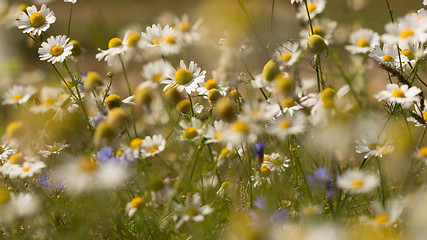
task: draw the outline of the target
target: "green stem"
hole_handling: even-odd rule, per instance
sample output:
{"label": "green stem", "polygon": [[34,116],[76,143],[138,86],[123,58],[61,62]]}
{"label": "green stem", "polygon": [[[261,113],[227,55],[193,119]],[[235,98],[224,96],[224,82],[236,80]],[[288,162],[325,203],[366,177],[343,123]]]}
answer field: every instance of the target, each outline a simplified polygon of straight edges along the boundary
{"label": "green stem", "polygon": [[188,93],[187,93],[190,103],[192,115],[194,117],[195,116],[193,107],[191,95]]}
{"label": "green stem", "polygon": [[275,1],[276,0],[272,0],[272,4],[270,18],[270,27],[268,37],[267,46],[266,46],[268,50],[270,43],[272,30],[273,24],[274,9]]}
{"label": "green stem", "polygon": [[70,34],[71,22],[73,10],[73,5],[75,4],[71,3],[69,4],[71,4],[70,11],[69,19],[68,24],[68,28],[67,35],[70,39]]}
{"label": "green stem", "polygon": [[[121,54],[119,54],[119,59],[121,63],[122,68],[126,83],[127,83],[128,93],[129,91],[129,96],[132,96],[131,85],[130,85],[126,71],[123,60],[122,59]],[[129,106],[129,108],[131,112],[133,123],[134,132],[136,137],[138,137],[138,135],[136,127],[136,120],[134,112],[133,106]]]}
{"label": "green stem", "polygon": [[308,18],[310,28],[310,32],[312,36],[314,33],[311,19],[310,14],[308,7],[307,0],[304,0],[305,5]]}
{"label": "green stem", "polygon": [[424,131],[423,132],[420,140],[419,141],[418,146],[417,144],[418,148],[420,147],[423,140],[425,136],[427,129],[427,125],[425,128],[424,126]]}

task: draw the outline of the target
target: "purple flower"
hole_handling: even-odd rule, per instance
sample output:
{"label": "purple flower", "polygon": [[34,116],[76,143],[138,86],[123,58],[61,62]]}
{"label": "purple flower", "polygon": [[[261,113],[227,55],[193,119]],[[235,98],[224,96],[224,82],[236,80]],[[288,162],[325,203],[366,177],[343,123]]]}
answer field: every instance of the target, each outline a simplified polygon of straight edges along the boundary
{"label": "purple flower", "polygon": [[48,189],[55,191],[62,191],[64,187],[65,181],[65,180],[61,178],[56,174],[47,170],[44,170],[40,175],[37,180],[43,187],[43,188]]}
{"label": "purple flower", "polygon": [[263,141],[262,140],[255,143],[254,148],[254,155],[259,158],[260,163],[262,163],[262,162],[264,155],[264,150],[266,149],[267,145],[264,141]]}

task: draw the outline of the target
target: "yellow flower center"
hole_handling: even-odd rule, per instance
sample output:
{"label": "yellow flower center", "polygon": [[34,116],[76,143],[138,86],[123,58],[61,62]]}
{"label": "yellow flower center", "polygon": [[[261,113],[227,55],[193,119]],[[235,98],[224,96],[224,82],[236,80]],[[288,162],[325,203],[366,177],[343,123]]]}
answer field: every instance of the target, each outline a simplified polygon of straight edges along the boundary
{"label": "yellow flower center", "polygon": [[137,208],[142,206],[145,202],[143,198],[139,197],[136,197],[132,199],[131,202],[131,208]]}
{"label": "yellow flower center", "polygon": [[277,158],[273,160],[273,164],[277,166],[278,165],[284,164],[282,163],[284,162],[283,159],[279,158]]}
{"label": "yellow flower center", "polygon": [[18,94],[14,96],[13,95],[12,100],[16,101],[22,99],[23,97],[23,95],[19,94]]}
{"label": "yellow flower center", "polygon": [[184,132],[183,136],[185,137],[183,138],[191,139],[195,138],[198,134],[198,132],[194,127],[191,127],[187,128]]}
{"label": "yellow flower center", "polygon": [[373,142],[369,144],[368,147],[370,150],[375,150],[382,145],[379,144],[381,143],[375,142]]}
{"label": "yellow flower center", "polygon": [[210,79],[206,81],[205,86],[206,89],[210,90],[214,88],[218,89],[218,86],[215,80],[214,79]]}
{"label": "yellow flower center", "polygon": [[287,52],[283,54],[281,60],[282,58],[282,61],[286,63],[289,62],[292,57],[292,54],[288,52]]}
{"label": "yellow flower center", "polygon": [[152,153],[156,152],[159,148],[160,147],[156,145],[152,145],[150,148],[150,152]]}
{"label": "yellow flower center", "polygon": [[58,56],[62,54],[64,50],[63,47],[59,46],[55,46],[51,48],[50,53],[53,56]]}
{"label": "yellow flower center", "polygon": [[289,108],[295,105],[295,104],[292,98],[288,98],[284,99],[281,103],[281,106],[287,108]]}
{"label": "yellow flower center", "polygon": [[163,75],[160,73],[156,74],[153,76],[153,81],[156,82],[160,82],[161,78],[162,80]]}
{"label": "yellow flower center", "polygon": [[157,37],[153,39],[152,38],[152,43],[153,45],[157,45],[161,43],[163,40],[161,37]]}
{"label": "yellow flower center", "polygon": [[171,44],[177,43],[176,42],[175,37],[173,36],[168,36],[167,38],[166,36],[165,42]]}
{"label": "yellow flower center", "polygon": [[263,158],[263,162],[270,161],[270,157],[266,156],[264,157]]}
{"label": "yellow flower center", "polygon": [[179,85],[184,85],[188,83],[193,79],[193,75],[189,70],[180,68],[182,69],[180,69],[178,70],[175,75],[175,82]]}
{"label": "yellow flower center", "polygon": [[332,101],[336,93],[337,92],[333,89],[331,88],[327,88],[323,90],[321,94],[321,100],[324,102],[328,101]]}
{"label": "yellow flower center", "polygon": [[56,100],[50,99],[49,99],[44,102],[44,106],[47,107],[51,106],[55,101]]}
{"label": "yellow flower center", "polygon": [[408,49],[405,49],[401,51],[402,54],[406,56],[409,60],[411,60],[415,59],[415,55],[412,51]]}
{"label": "yellow flower center", "polygon": [[401,98],[405,98],[405,94],[402,90],[398,89],[397,89],[393,91],[392,96],[394,97]]}
{"label": "yellow flower center", "polygon": [[255,110],[251,112],[251,116],[254,117],[254,118],[259,116],[260,112],[259,110]]}
{"label": "yellow flower center", "polygon": [[266,177],[270,175],[271,174],[271,170],[268,166],[264,165],[263,164],[260,168],[260,176],[262,177]]}
{"label": "yellow flower center", "polygon": [[133,32],[129,34],[128,39],[128,45],[130,46],[134,46],[141,38],[140,34],[136,33],[137,32]]}
{"label": "yellow flower center", "polygon": [[23,164],[25,161],[25,159],[22,154],[18,153],[16,153],[12,155],[9,159],[9,164]]}
{"label": "yellow flower center", "polygon": [[424,112],[423,114],[423,118],[426,122],[427,120],[427,112]]}
{"label": "yellow flower center", "polygon": [[427,147],[423,147],[419,150],[418,155],[422,157],[427,157]]}
{"label": "yellow flower center", "polygon": [[312,206],[307,206],[309,207],[305,207],[303,211],[305,215],[311,215],[316,214],[317,210],[316,208]]}
{"label": "yellow flower center", "polygon": [[41,14],[42,13],[37,12],[33,14],[32,14],[29,20],[30,26],[36,28],[38,28],[44,25],[46,21],[45,17]]}
{"label": "yellow flower center", "polygon": [[318,36],[324,37],[325,35],[325,33],[322,27],[320,26],[313,26],[313,34],[320,35]]}
{"label": "yellow flower center", "polygon": [[226,148],[223,148],[221,151],[221,157],[223,158],[227,158],[231,152],[232,151]]}
{"label": "yellow flower center", "polygon": [[0,206],[9,201],[10,199],[10,194],[8,190],[2,186],[0,188]]}
{"label": "yellow flower center", "polygon": [[277,75],[279,75],[281,72],[279,67],[273,60],[269,60],[265,65],[263,69],[262,74],[263,78],[267,81],[273,81]]}
{"label": "yellow flower center", "polygon": [[113,38],[109,40],[108,47],[111,48],[121,46],[123,44],[121,39],[117,38]]}
{"label": "yellow flower center", "polygon": [[142,139],[140,138],[136,138],[132,140],[129,145],[130,145],[131,148],[134,149],[138,147],[142,144]]}
{"label": "yellow flower center", "polygon": [[317,6],[314,4],[312,3],[308,5],[308,9],[309,13],[312,13],[315,9],[316,11]]}
{"label": "yellow flower center", "polygon": [[191,216],[189,217],[194,217],[199,215],[199,212],[197,208],[191,207],[187,209],[186,208],[185,215]]}
{"label": "yellow flower center", "polygon": [[248,126],[245,122],[241,121],[237,121],[233,123],[232,128],[233,131],[241,133],[244,133],[248,131]]}
{"label": "yellow flower center", "polygon": [[378,215],[377,215],[375,219],[376,222],[382,224],[380,223],[384,223],[388,221],[389,220],[389,216],[385,213],[383,213]]}
{"label": "yellow flower center", "polygon": [[404,39],[413,35],[414,35],[414,31],[411,29],[407,29],[405,30],[400,33],[400,37],[403,39]]}
{"label": "yellow flower center", "polygon": [[224,133],[218,132],[215,134],[215,139],[219,139],[222,138],[223,134]]}
{"label": "yellow flower center", "polygon": [[355,179],[354,181],[353,179],[352,186],[355,188],[361,188],[359,187],[363,186],[364,183],[362,179]]}
{"label": "yellow flower center", "polygon": [[95,170],[97,166],[97,162],[96,161],[92,161],[89,157],[84,157],[80,159],[79,165],[82,170],[89,172],[91,172]]}
{"label": "yellow flower center", "polygon": [[60,147],[54,146],[48,149],[49,152],[54,152],[60,149],[58,148]]}
{"label": "yellow flower center", "polygon": [[27,172],[32,168],[28,166],[29,167],[26,167],[22,168],[22,171],[25,172]]}
{"label": "yellow flower center", "polygon": [[182,32],[184,32],[189,31],[191,26],[189,22],[180,22],[179,27]]}
{"label": "yellow flower center", "polygon": [[280,128],[285,129],[287,129],[292,126],[292,124],[289,120],[285,119],[281,121],[280,122]]}
{"label": "yellow flower center", "polygon": [[357,46],[360,47],[369,47],[370,45],[369,41],[365,38],[360,39],[357,43]]}
{"label": "yellow flower center", "polygon": [[388,55],[384,55],[382,58],[383,61],[390,62],[394,62],[394,58],[392,56]]}

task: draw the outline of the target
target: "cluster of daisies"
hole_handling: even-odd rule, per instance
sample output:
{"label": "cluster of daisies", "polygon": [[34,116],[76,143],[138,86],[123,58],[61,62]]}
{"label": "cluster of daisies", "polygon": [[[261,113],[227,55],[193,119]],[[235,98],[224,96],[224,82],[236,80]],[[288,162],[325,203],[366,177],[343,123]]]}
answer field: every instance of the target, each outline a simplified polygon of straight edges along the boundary
{"label": "cluster of daisies", "polygon": [[[363,59],[363,66],[351,66],[349,76],[338,63],[340,80],[344,78],[345,84],[338,85],[333,78],[335,73],[321,62],[334,60],[331,46],[339,46],[336,35],[338,23],[323,16],[327,0],[291,0],[303,28],[297,37],[277,44],[257,70],[248,69],[246,64],[252,49],[250,39],[236,45],[236,36],[227,31],[217,44],[218,62],[215,69],[209,71],[195,61],[182,59],[184,50],[192,47],[205,37],[201,20],[191,22],[187,15],[174,19],[169,25],[153,24],[142,31],[137,28],[125,29],[124,35],[109,39],[107,50],[100,49],[94,58],[107,65],[109,72],[104,74],[78,65],[83,54],[79,41],[69,39],[70,24],[67,35],[49,36],[48,31],[56,20],[55,14],[45,5],[19,7],[15,25],[34,42],[40,59],[52,68],[58,83],[47,82],[44,74],[23,75],[27,82],[10,86],[2,94],[2,107],[8,112],[0,145],[0,214],[0,225],[6,235],[14,231],[13,221],[26,225],[32,217],[39,226],[60,223],[64,227],[74,221],[78,214],[56,210],[54,204],[65,204],[63,209],[87,208],[90,213],[97,211],[84,205],[112,203],[98,211],[108,212],[105,226],[113,226],[121,237],[170,239],[197,238],[200,232],[212,232],[212,238],[258,238],[268,229],[268,238],[279,239],[290,234],[299,239],[315,239],[319,235],[332,239],[343,239],[353,234],[351,229],[344,230],[332,224],[318,229],[306,224],[332,218],[338,222],[355,221],[376,231],[399,225],[404,218],[413,223],[419,219],[418,211],[427,211],[421,203],[426,193],[414,193],[417,197],[408,197],[410,182],[422,186],[427,153],[427,146],[422,147],[427,125],[427,104],[420,85],[427,86],[420,71],[425,66],[427,34],[427,14],[424,8],[396,19],[385,25],[385,33],[381,35],[368,28],[361,28],[348,34],[348,44],[342,47],[353,57]],[[388,76],[386,90],[373,94],[363,90],[367,85],[367,71],[374,65]],[[403,233],[418,240],[423,226],[414,224]],[[313,74],[305,76],[306,69],[299,67],[309,60]],[[138,65],[139,76],[127,75],[126,70]],[[124,92],[112,88],[113,80],[122,84]],[[77,0],[64,0],[72,8]],[[242,62],[246,69],[237,68],[236,62]],[[34,231],[34,237],[42,238],[42,233]],[[363,82],[361,87],[356,86],[356,80]],[[47,221],[39,220],[45,213]],[[399,166],[393,169],[392,160]]]}

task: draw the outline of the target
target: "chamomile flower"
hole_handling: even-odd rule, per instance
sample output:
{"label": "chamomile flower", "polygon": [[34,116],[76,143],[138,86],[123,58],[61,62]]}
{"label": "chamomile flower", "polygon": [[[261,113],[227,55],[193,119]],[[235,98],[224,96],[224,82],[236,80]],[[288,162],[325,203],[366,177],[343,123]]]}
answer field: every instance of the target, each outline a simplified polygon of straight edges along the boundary
{"label": "chamomile flower", "polygon": [[8,176],[11,178],[15,178],[18,177],[23,178],[30,177],[37,173],[41,172],[41,171],[46,165],[42,162],[30,156],[25,156],[20,153],[15,153],[9,157],[8,161],[0,167],[0,171],[3,175]]}
{"label": "chamomile flower", "polygon": [[377,201],[373,202],[370,206],[374,209],[375,219],[369,221],[371,224],[377,227],[388,227],[395,223],[398,219],[402,213],[404,205],[402,201],[398,200],[388,200],[385,205],[384,207],[381,202]]}
{"label": "chamomile flower", "polygon": [[[323,18],[319,19],[314,19],[312,22],[313,34],[318,35],[322,38],[327,45],[328,45],[333,42],[335,31],[336,33],[337,22],[329,19],[327,18]],[[307,46],[307,44],[308,40],[311,35],[311,30],[307,32],[307,30],[301,30],[299,36],[300,34],[301,39],[300,44],[302,46]]]}
{"label": "chamomile flower", "polygon": [[227,130],[224,134],[224,141],[232,145],[232,146],[236,146],[244,142],[252,143],[256,141],[257,137],[254,131],[256,132],[260,130],[257,130],[250,127],[258,127],[259,129],[259,126],[252,125],[248,120],[239,119],[230,124],[229,128]]}
{"label": "chamomile flower", "polygon": [[254,169],[252,170],[255,174],[254,173],[251,177],[251,180],[253,184],[253,187],[256,188],[262,186],[262,185],[271,186],[272,183],[271,176],[272,171],[270,165],[267,161],[266,163],[262,162],[264,163],[260,166],[259,170]]}
{"label": "chamomile flower", "polygon": [[159,84],[164,80],[166,80],[168,75],[169,75],[173,68],[170,63],[161,59],[156,61],[147,64],[143,66],[143,69],[141,73],[142,76],[145,80],[150,81],[154,83]]}
{"label": "chamomile flower", "polygon": [[218,82],[213,79],[208,79],[204,84],[204,85],[197,88],[197,91],[201,96],[202,94],[205,99],[209,99],[209,92],[216,91],[211,89],[216,89],[220,94],[222,96],[226,96],[228,88],[229,87],[218,84]]}
{"label": "chamomile flower", "polygon": [[40,104],[38,105],[32,106],[30,110],[34,113],[42,113],[46,112],[50,110],[55,110],[63,104],[64,104],[63,100],[67,101],[67,96],[63,95],[61,90],[58,88],[54,87],[44,86],[40,92],[40,98],[39,96]]}
{"label": "chamomile flower", "polygon": [[299,134],[305,131],[306,125],[306,118],[304,114],[302,113],[297,113],[293,116],[290,116],[290,114],[287,114],[283,115],[275,120],[271,125],[268,130],[269,134],[277,136],[280,139],[284,140],[287,136]]}
{"label": "chamomile flower", "polygon": [[45,60],[47,60],[47,62],[51,62],[53,64],[57,62],[64,62],[65,59],[72,54],[73,44],[74,43],[69,43],[69,38],[68,38],[64,35],[59,35],[55,37],[53,36],[52,36],[47,39],[47,42],[43,42],[38,50],[38,52],[40,55],[40,59],[44,61]]}
{"label": "chamomile flower", "polygon": [[39,35],[49,29],[50,25],[54,23],[56,19],[53,12],[43,4],[39,12],[34,5],[26,8],[26,11],[21,11],[17,18],[17,25],[18,29],[22,29],[23,33],[31,33],[34,35]]}
{"label": "chamomile flower", "polygon": [[387,33],[383,34],[381,38],[384,43],[389,44],[398,44],[400,48],[406,48],[410,44],[414,44],[423,43],[427,41],[425,33],[427,29],[426,22],[427,21],[423,20],[419,21],[417,14],[408,14],[403,17],[398,19],[397,23],[390,23],[384,26]]}
{"label": "chamomile flower", "polygon": [[140,146],[141,155],[145,158],[152,157],[158,154],[164,150],[165,149],[166,141],[162,136],[163,135],[157,134],[159,135],[153,135],[152,137],[148,136],[146,137],[142,140],[142,144]]}
{"label": "chamomile flower", "polygon": [[138,46],[138,42],[140,41],[141,37],[141,36],[140,32],[133,31],[131,30],[127,30],[125,34],[123,40],[124,50],[125,52],[129,52],[134,51],[136,46]]}
{"label": "chamomile flower", "polygon": [[276,61],[288,67],[294,65],[299,59],[302,53],[302,49],[299,49],[299,44],[295,42],[289,41],[287,41],[281,45],[276,49],[274,53]]}
{"label": "chamomile flower", "polygon": [[369,192],[376,188],[379,184],[379,180],[377,176],[373,174],[367,173],[363,171],[359,170],[346,170],[341,177],[337,179],[337,186],[340,188],[345,189],[349,191],[354,194],[365,193]]}
{"label": "chamomile flower", "polygon": [[127,203],[125,209],[129,217],[133,217],[137,211],[137,210],[143,206],[144,206],[145,202],[144,198],[140,197],[134,197],[131,201]]}
{"label": "chamomile flower", "polygon": [[198,193],[197,193],[192,196],[193,197],[187,196],[187,197],[184,205],[178,204],[175,205],[176,210],[180,213],[180,216],[175,215],[174,218],[177,222],[175,226],[176,229],[180,228],[182,224],[186,222],[191,221],[199,222],[204,221],[205,217],[213,212],[213,209],[208,205],[201,205],[200,197]]}
{"label": "chamomile flower", "polygon": [[193,141],[199,139],[202,135],[203,131],[202,126],[202,124],[200,120],[193,117],[189,123],[183,120],[179,124],[183,130],[182,133],[181,140]]}
{"label": "chamomile flower", "polygon": [[[383,49],[378,45],[375,46],[374,50],[369,53],[369,56],[381,64],[386,65],[392,67],[399,67],[399,54],[397,48],[397,46],[395,45],[383,44]],[[401,55],[401,58],[404,58],[406,56]]]}
{"label": "chamomile flower", "polygon": [[296,111],[298,111],[304,108],[301,104],[295,102],[293,98],[285,98],[281,101],[277,101],[279,100],[273,98],[269,98],[266,102],[271,103],[267,106],[267,110],[273,112],[271,113],[275,113],[274,116],[277,117],[281,116],[282,114],[287,113],[292,117]]}
{"label": "chamomile flower", "polygon": [[19,218],[27,218],[37,213],[40,209],[40,200],[34,195],[30,193],[10,193],[10,199],[4,204],[0,210],[3,219],[9,222]]}
{"label": "chamomile flower", "polygon": [[184,90],[189,94],[196,91],[199,86],[198,84],[203,82],[205,78],[206,70],[201,70],[194,61],[191,61],[187,69],[186,65],[182,59],[180,62],[180,68],[177,70],[173,68],[171,72],[167,75],[168,79],[161,82],[162,84],[166,84],[163,90],[166,91],[171,88],[176,88],[180,93]]}
{"label": "chamomile flower", "polygon": [[389,138],[385,135],[384,134],[378,137],[378,135],[374,132],[376,131],[371,131],[367,133],[366,133],[361,136],[360,141],[356,140],[357,145],[356,148],[356,152],[359,153],[365,153],[364,157],[365,159],[369,157],[382,157],[387,154],[392,152],[394,149],[394,147],[390,138]]}
{"label": "chamomile flower", "polygon": [[46,149],[44,149],[37,152],[45,158],[46,158],[53,154],[54,155],[58,155],[66,148],[70,145],[63,143],[58,142],[51,145],[47,144],[46,145]]}
{"label": "chamomile flower", "polygon": [[[316,18],[314,17],[322,13],[325,8],[326,2],[325,0],[308,0],[307,3],[307,5],[308,11],[310,15],[310,19],[314,20],[312,19]],[[305,21],[309,21],[308,20],[307,12],[305,4],[300,4],[298,7],[297,14],[297,18]]]}
{"label": "chamomile flower", "polygon": [[[427,120],[427,100],[424,100],[424,105],[423,103],[424,108],[421,108],[421,104],[417,103],[418,104],[414,104],[414,111],[411,112],[416,115],[420,118],[420,119],[412,117],[408,117],[407,120],[411,122],[414,122],[416,127],[422,127],[426,126]],[[423,120],[420,120],[421,119]]]}
{"label": "chamomile flower", "polygon": [[154,23],[151,27],[147,27],[145,32],[141,32],[141,41],[139,42],[139,46],[144,49],[145,48],[153,48],[157,50],[161,55],[166,56],[177,54],[181,50],[181,46],[178,37],[174,31],[171,27],[167,25],[162,29],[161,24],[154,25]]}
{"label": "chamomile flower", "polygon": [[362,28],[352,33],[349,38],[350,45],[345,46],[346,50],[353,54],[359,54],[357,53],[365,54],[375,48],[375,46],[376,46],[380,44],[380,38],[379,34],[374,31],[370,29]]}
{"label": "chamomile flower", "polygon": [[3,98],[4,99],[2,103],[3,105],[12,104],[10,105],[17,104],[23,104],[27,103],[30,98],[35,94],[36,90],[33,86],[14,85],[4,93]]}
{"label": "chamomile flower", "polygon": [[112,66],[113,65],[120,60],[120,56],[124,54],[125,48],[121,39],[117,38],[113,38],[109,40],[109,41],[107,50],[102,50],[98,48],[98,51],[102,51],[100,53],[96,54],[96,58],[99,62],[100,61],[104,58],[106,62],[107,61],[108,66]]}
{"label": "chamomile flower", "polygon": [[274,172],[284,172],[286,168],[290,167],[289,163],[291,160],[285,157],[278,153],[273,153],[271,154],[265,154],[263,160],[263,164],[267,164],[271,169]]}
{"label": "chamomile flower", "polygon": [[209,125],[205,134],[204,135],[205,138],[207,139],[205,143],[207,143],[206,144],[219,142],[223,140],[224,133],[229,127],[229,123],[219,120],[220,121],[215,121],[214,120],[213,125]]}
{"label": "chamomile flower", "polygon": [[1,165],[7,161],[11,155],[15,154],[17,151],[9,146],[8,143],[5,143],[0,145],[0,165]]}
{"label": "chamomile flower", "polygon": [[375,97],[379,101],[385,100],[388,102],[396,103],[400,104],[404,107],[408,107],[412,106],[413,103],[418,102],[420,99],[419,93],[420,95],[421,91],[422,90],[415,86],[410,87],[410,89],[408,85],[403,85],[399,87],[397,84],[387,84],[386,89],[378,93]]}
{"label": "chamomile flower", "polygon": [[196,41],[200,40],[200,35],[197,30],[202,22],[201,18],[198,20],[193,24],[190,23],[189,18],[187,14],[186,14],[181,17],[181,19],[177,18],[174,19],[174,25],[173,29],[176,31],[179,38],[183,40],[181,41],[186,44],[190,44]]}

